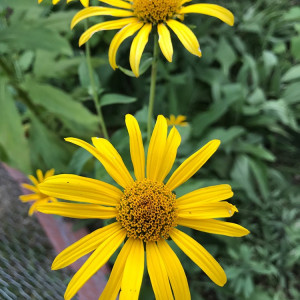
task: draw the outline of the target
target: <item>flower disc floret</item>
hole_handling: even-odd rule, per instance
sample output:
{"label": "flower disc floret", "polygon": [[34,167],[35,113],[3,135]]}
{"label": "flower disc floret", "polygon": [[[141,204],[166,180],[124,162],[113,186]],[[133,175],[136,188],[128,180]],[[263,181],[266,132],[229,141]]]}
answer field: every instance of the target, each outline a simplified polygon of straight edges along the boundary
{"label": "flower disc floret", "polygon": [[162,238],[166,239],[169,238],[169,232],[176,224],[175,194],[162,183],[145,179],[141,181],[137,181],[130,187],[125,189],[125,190],[118,207],[118,214],[117,219],[127,231],[127,236],[130,238],[138,238],[145,242],[158,241]]}
{"label": "flower disc floret", "polygon": [[156,24],[164,22],[171,18],[178,12],[180,5],[181,1],[175,0],[134,0],[132,5],[135,14],[138,18],[144,22],[149,23]]}

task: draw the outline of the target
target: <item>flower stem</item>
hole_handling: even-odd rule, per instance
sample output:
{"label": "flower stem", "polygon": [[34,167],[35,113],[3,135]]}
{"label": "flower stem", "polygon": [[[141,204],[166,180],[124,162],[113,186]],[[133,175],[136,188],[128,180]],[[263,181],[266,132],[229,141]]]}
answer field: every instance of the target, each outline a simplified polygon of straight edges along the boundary
{"label": "flower stem", "polygon": [[[101,109],[101,107],[99,101],[98,93],[94,77],[94,72],[92,64],[91,55],[91,51],[89,41],[87,41],[85,45],[86,47],[86,52],[85,50],[86,57],[86,61],[87,63],[90,80],[92,91],[92,96],[96,110],[99,120],[100,127],[103,135],[105,139],[109,140],[109,138],[105,123]],[[86,30],[88,27],[88,22],[86,19]]]}
{"label": "flower stem", "polygon": [[151,75],[150,93],[149,96],[148,115],[147,135],[148,143],[150,140],[152,128],[152,124],[153,110],[155,98],[156,80],[157,71],[158,53],[158,38],[156,33],[154,36],[154,44],[153,57]]}

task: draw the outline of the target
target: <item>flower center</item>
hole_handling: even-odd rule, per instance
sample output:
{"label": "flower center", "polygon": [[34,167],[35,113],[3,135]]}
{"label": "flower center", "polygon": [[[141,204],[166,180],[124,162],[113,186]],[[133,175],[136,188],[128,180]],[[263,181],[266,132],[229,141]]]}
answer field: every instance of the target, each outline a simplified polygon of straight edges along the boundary
{"label": "flower center", "polygon": [[162,238],[167,239],[169,236],[169,232],[176,224],[176,218],[175,201],[176,197],[175,194],[162,183],[156,182],[146,179],[140,181],[136,181],[131,187],[126,188],[118,206],[118,214],[117,219],[127,231],[127,237],[138,238],[146,242],[153,241],[157,241]]}
{"label": "flower center", "polygon": [[144,22],[155,24],[163,22],[171,18],[175,15],[178,10],[180,6],[180,0],[134,0],[132,5],[134,12],[138,18]]}

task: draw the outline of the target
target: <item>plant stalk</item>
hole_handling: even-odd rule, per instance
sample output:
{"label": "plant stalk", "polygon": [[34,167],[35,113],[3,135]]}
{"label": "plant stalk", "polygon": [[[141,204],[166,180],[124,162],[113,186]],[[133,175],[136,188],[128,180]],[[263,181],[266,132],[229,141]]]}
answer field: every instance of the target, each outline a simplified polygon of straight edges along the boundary
{"label": "plant stalk", "polygon": [[152,129],[152,124],[153,110],[155,98],[156,83],[157,73],[158,53],[158,38],[156,33],[154,36],[154,42],[153,57],[151,73],[151,77],[150,92],[149,96],[148,115],[147,134],[147,138],[148,142],[150,141]]}
{"label": "plant stalk", "polygon": [[[101,108],[99,100],[98,93],[94,77],[94,72],[92,64],[90,44],[88,40],[85,45],[86,47],[86,52],[85,50],[86,57],[86,61],[87,63],[90,80],[92,91],[92,96],[96,110],[99,120],[100,127],[103,135],[105,139],[109,140],[109,138],[106,126],[101,109]],[[86,30],[88,27],[88,23],[86,20]]]}

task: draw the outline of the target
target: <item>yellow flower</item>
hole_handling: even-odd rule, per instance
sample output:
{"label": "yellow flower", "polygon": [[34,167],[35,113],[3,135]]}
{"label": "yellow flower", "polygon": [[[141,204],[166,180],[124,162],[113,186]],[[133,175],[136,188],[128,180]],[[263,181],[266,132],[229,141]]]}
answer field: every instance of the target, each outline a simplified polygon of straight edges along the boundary
{"label": "yellow flower", "polygon": [[23,202],[29,202],[34,201],[34,202],[31,206],[28,213],[30,216],[36,211],[36,207],[38,204],[51,202],[55,202],[58,201],[54,198],[40,192],[38,185],[44,181],[45,179],[50,177],[54,175],[54,169],[49,170],[45,173],[45,177],[42,172],[39,168],[36,172],[37,176],[36,179],[33,175],[29,175],[29,179],[32,181],[33,185],[27,184],[26,183],[22,184],[23,187],[33,192],[32,194],[22,195],[20,196],[20,200]]}
{"label": "yellow flower", "polygon": [[134,0],[130,1],[116,0],[100,0],[100,1],[114,7],[90,7],[82,10],[75,15],[71,24],[72,29],[77,23],[86,18],[94,16],[104,16],[122,17],[119,19],[100,23],[93,26],[83,33],[79,41],[80,46],[89,40],[93,34],[99,31],[121,29],[114,37],[110,45],[109,52],[109,62],[113,69],[117,68],[116,59],[116,54],[119,47],[124,40],[139,31],[132,43],[130,51],[130,64],[133,72],[138,78],[139,74],[139,66],[142,54],[147,43],[152,27],[156,27],[159,37],[158,42],[161,50],[166,59],[170,62],[172,61],[173,49],[169,28],[175,33],[185,48],[191,53],[200,57],[201,53],[199,42],[193,32],[186,26],[182,22],[186,13],[198,13],[213,16],[232,26],[234,22],[234,16],[230,11],[220,6],[212,4],[195,4],[187,6],[182,6],[190,0]]}
{"label": "yellow flower", "polygon": [[[88,7],[89,5],[89,0],[80,0],[80,1],[84,7]],[[55,5],[59,2],[61,1],[59,0],[52,0],[52,4]],[[68,3],[72,1],[74,0],[67,0],[67,4]],[[44,0],[38,0],[38,3],[40,3]]]}
{"label": "yellow flower", "polygon": [[186,122],[186,116],[180,115],[179,114],[176,118],[175,115],[171,114],[169,119],[168,117],[167,119],[166,117],[168,126],[177,126],[175,125],[182,126],[187,126],[188,124],[188,122]]}
{"label": "yellow flower", "polygon": [[63,202],[41,204],[36,209],[41,212],[75,218],[93,218],[104,219],[115,218],[114,222],[89,234],[60,253],[53,262],[52,269],[56,270],[67,266],[86,254],[93,252],[69,283],[65,295],[66,300],[71,299],[90,277],[98,271],[124,242],[123,246],[116,260],[107,284],[99,299],[115,299],[120,291],[120,299],[138,299],[144,271],[145,250],[147,267],[154,292],[157,299],[173,299],[172,290],[176,299],[191,299],[187,279],[181,263],[166,240],[170,238],[218,285],[223,286],[226,282],[225,272],[215,259],[194,239],[175,227],[180,225],[206,232],[231,236],[244,236],[250,232],[237,224],[222,221],[214,219],[230,217],[237,211],[236,207],[223,200],[230,198],[233,194],[230,186],[225,184],[198,189],[176,199],[175,189],[194,175],[218,148],[220,140],[212,140],[184,161],[174,172],[165,184],[164,182],[174,163],[181,138],[174,126],[167,135],[167,120],[159,115],[151,138],[146,159],[139,125],[133,115],[126,115],[126,124],[129,134],[131,158],[135,176],[134,180],[117,151],[110,142],[102,138],[92,138],[93,146],[77,138],[67,138],[66,141],[73,143],[87,150],[99,160],[110,175],[121,188],[93,179],[75,175],[65,174],[51,177],[38,186],[41,191],[52,196],[67,200]]}

